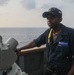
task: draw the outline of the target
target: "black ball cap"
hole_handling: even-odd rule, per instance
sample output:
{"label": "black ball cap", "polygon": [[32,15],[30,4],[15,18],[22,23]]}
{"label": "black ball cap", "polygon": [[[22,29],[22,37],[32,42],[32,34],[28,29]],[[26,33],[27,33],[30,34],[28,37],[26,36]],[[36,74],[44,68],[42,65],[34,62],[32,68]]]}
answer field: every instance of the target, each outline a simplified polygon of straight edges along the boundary
{"label": "black ball cap", "polygon": [[42,14],[43,18],[47,18],[48,16],[53,15],[58,17],[62,17],[62,11],[59,9],[55,7],[53,7],[51,8],[47,11]]}

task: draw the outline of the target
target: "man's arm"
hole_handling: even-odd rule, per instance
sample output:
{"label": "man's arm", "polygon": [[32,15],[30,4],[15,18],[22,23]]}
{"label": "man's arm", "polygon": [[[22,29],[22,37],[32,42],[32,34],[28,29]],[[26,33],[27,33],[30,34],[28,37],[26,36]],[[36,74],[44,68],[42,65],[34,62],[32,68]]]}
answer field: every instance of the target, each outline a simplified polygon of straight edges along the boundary
{"label": "man's arm", "polygon": [[31,48],[36,47],[36,46],[39,47],[44,44],[46,43],[46,37],[49,31],[49,29],[48,29],[37,38],[33,40],[33,41],[26,45],[17,49],[17,51],[18,51]]}
{"label": "man's arm", "polygon": [[73,29],[70,36],[70,45],[72,57],[72,66],[67,75],[74,75],[74,29]]}
{"label": "man's arm", "polygon": [[34,41],[33,41],[28,44],[24,46],[17,49],[18,51],[31,48],[35,47],[36,45]]}

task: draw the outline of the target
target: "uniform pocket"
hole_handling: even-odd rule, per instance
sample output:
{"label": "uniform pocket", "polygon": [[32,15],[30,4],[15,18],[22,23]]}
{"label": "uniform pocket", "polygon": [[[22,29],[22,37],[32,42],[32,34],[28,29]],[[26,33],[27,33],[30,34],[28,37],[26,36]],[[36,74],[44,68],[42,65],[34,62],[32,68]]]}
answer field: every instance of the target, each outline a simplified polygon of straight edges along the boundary
{"label": "uniform pocket", "polygon": [[56,52],[61,54],[61,55],[65,56],[69,54],[69,50],[68,46],[62,46],[58,45],[56,48]]}

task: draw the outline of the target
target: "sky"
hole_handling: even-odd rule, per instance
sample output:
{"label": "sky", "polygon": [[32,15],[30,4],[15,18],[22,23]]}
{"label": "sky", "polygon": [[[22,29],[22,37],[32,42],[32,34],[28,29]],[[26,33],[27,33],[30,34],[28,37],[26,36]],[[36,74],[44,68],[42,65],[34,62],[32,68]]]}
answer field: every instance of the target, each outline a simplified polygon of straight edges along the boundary
{"label": "sky", "polygon": [[48,27],[46,18],[44,18],[42,17],[42,13],[49,10],[49,8],[53,7],[57,7],[58,8],[62,11],[63,15],[63,19],[61,23],[62,23],[66,26],[70,27],[74,27],[74,0],[0,0],[0,28],[3,27]]}

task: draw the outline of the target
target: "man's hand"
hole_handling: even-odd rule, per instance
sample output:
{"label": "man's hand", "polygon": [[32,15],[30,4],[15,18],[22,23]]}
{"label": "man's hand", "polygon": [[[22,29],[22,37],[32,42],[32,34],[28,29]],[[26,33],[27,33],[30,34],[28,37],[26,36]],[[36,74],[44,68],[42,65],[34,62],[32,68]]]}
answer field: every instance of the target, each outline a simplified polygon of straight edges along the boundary
{"label": "man's hand", "polygon": [[21,50],[19,48],[15,50],[16,54],[18,55]]}
{"label": "man's hand", "polygon": [[67,75],[74,75],[74,64],[73,64],[70,70]]}

